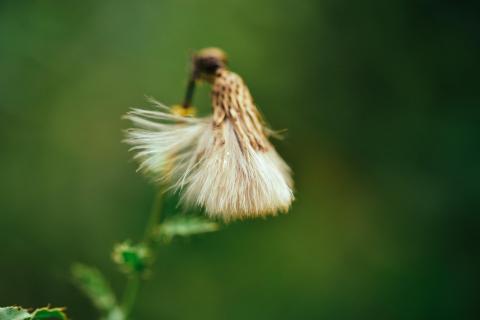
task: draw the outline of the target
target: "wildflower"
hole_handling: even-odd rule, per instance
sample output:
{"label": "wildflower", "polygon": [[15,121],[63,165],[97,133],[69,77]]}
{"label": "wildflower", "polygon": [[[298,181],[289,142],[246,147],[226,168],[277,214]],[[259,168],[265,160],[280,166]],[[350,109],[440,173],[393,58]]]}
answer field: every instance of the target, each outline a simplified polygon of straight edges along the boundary
{"label": "wildflower", "polygon": [[[138,128],[128,130],[126,142],[132,145],[140,162],[140,169],[153,175],[158,180],[170,183],[172,188],[182,192],[182,203],[203,207],[209,216],[221,218],[226,221],[238,218],[263,216],[287,211],[293,199],[291,172],[288,166],[278,154],[268,139],[272,132],[265,125],[248,89],[240,76],[227,69],[225,55],[220,49],[209,48],[199,51],[193,58],[193,70],[182,111],[175,107],[174,111],[158,102],[152,100],[158,111],[134,109],[125,116],[134,123]],[[192,117],[189,110],[196,81],[205,81],[212,85],[212,97],[213,115],[202,118]]]}

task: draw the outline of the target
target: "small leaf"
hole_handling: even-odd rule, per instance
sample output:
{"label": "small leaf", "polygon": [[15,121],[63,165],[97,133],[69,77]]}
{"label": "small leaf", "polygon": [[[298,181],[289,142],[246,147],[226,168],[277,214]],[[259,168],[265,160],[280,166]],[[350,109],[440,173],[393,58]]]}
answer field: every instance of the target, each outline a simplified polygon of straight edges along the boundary
{"label": "small leaf", "polygon": [[32,313],[20,307],[10,307],[0,308],[0,320],[67,320],[67,317],[65,313],[63,308],[55,308],[45,307],[37,309]]}
{"label": "small leaf", "polygon": [[107,316],[101,319],[102,320],[125,320],[125,316],[121,308],[119,307],[117,307],[113,309],[106,315]]}
{"label": "small leaf", "polygon": [[76,284],[92,302],[96,308],[102,311],[109,311],[116,307],[116,298],[110,286],[98,269],[81,264],[76,264],[72,266],[72,272],[73,278]]}
{"label": "small leaf", "polygon": [[217,231],[220,227],[218,223],[199,216],[175,216],[168,219],[158,226],[157,235],[167,241],[171,239],[176,236],[181,236],[185,237],[193,235],[198,234]]}
{"label": "small leaf", "polygon": [[8,307],[1,307],[0,310],[0,320],[21,320],[28,319],[32,316],[31,315],[28,311],[20,307],[15,306],[12,306]]}
{"label": "small leaf", "polygon": [[121,270],[127,273],[141,273],[146,270],[150,262],[151,256],[148,247],[142,244],[133,245],[129,241],[125,241],[125,242],[115,245],[112,255],[113,260],[120,266]]}
{"label": "small leaf", "polygon": [[40,308],[34,311],[32,315],[32,320],[67,320],[67,317],[65,313],[63,308],[55,308],[43,307],[45,308]]}

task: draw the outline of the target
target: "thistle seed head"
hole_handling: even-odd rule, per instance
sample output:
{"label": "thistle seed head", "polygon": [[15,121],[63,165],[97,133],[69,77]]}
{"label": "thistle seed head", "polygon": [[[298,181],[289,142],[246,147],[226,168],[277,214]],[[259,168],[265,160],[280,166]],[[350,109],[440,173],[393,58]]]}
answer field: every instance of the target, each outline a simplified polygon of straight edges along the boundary
{"label": "thistle seed head", "polygon": [[[268,138],[271,132],[266,126],[254,102],[249,90],[239,75],[226,69],[226,56],[220,49],[210,48],[199,51],[194,57],[194,79],[203,79],[212,83],[212,116],[201,118],[192,117],[175,109],[170,109],[157,102],[158,111],[135,109],[126,116],[138,127],[128,131],[126,142],[132,145],[140,162],[140,168],[164,183],[169,183],[173,189],[182,193],[181,200],[184,204],[203,207],[208,216],[221,218],[226,221],[248,217],[259,217],[287,211],[294,198],[292,189],[293,185],[290,168],[278,154]],[[187,98],[183,108],[189,107],[194,85],[189,87]]]}

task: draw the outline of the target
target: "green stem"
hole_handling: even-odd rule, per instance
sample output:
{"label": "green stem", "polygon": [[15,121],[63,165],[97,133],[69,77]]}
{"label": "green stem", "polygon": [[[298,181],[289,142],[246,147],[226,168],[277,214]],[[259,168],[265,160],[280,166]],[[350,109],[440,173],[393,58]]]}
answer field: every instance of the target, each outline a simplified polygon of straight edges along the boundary
{"label": "green stem", "polygon": [[131,276],[130,276],[127,282],[127,284],[124,293],[122,304],[123,315],[125,320],[128,319],[131,312],[135,303],[136,298],[140,287],[140,281],[141,283],[140,275],[136,274],[135,274]]}
{"label": "green stem", "polygon": [[[148,248],[152,255],[151,260],[153,263],[154,259],[154,251],[153,244],[155,240],[153,236],[160,219],[163,195],[163,193],[160,188],[157,194],[154,201],[148,222],[146,226],[143,238],[143,242]],[[128,278],[122,301],[122,307],[124,318],[125,320],[129,318],[130,313],[131,313],[135,303],[141,283],[141,275],[137,273],[132,275]]]}
{"label": "green stem", "polygon": [[155,230],[159,223],[160,218],[163,199],[163,193],[161,189],[162,188],[160,188],[155,197],[148,223],[145,230],[144,235],[143,241],[148,245],[150,246],[151,245],[153,240],[154,240],[152,236],[154,234]]}

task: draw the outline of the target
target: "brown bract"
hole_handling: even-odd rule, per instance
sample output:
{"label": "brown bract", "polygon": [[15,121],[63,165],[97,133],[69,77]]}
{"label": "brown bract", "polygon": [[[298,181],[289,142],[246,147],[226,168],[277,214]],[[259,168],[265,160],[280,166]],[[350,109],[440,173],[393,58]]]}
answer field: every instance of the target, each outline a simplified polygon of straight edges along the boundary
{"label": "brown bract", "polygon": [[265,134],[262,124],[261,116],[253,101],[253,99],[247,87],[240,76],[228,70],[222,68],[217,70],[213,83],[212,90],[213,122],[215,137],[215,143],[221,145],[226,142],[223,136],[225,121],[228,120],[232,123],[236,137],[243,151],[248,144],[255,150],[265,152],[269,150],[269,143]]}

